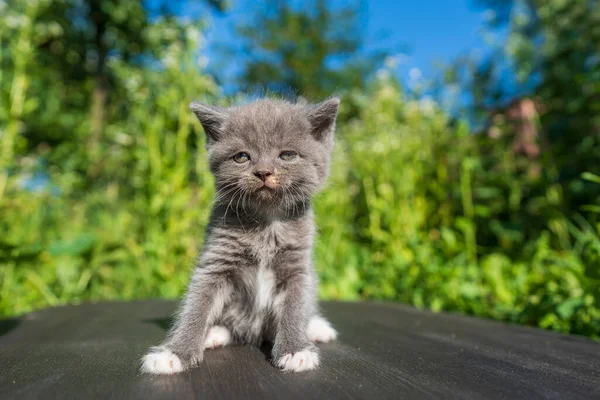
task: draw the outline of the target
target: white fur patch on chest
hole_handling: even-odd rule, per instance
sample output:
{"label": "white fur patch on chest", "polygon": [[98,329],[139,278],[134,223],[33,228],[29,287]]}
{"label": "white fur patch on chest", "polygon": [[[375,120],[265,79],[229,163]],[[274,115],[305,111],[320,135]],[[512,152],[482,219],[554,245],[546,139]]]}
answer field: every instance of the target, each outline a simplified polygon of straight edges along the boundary
{"label": "white fur patch on chest", "polygon": [[269,267],[272,263],[273,258],[282,244],[284,234],[285,226],[279,222],[275,221],[266,228],[253,246],[254,253],[259,260],[259,264],[255,279],[255,297],[254,306],[255,310],[263,310],[271,306],[274,300],[276,280],[273,270]]}
{"label": "white fur patch on chest", "polygon": [[272,301],[274,293],[275,285],[275,276],[273,271],[269,269],[264,265],[260,265],[257,273],[256,280],[255,307],[258,310],[262,310],[268,307]]}

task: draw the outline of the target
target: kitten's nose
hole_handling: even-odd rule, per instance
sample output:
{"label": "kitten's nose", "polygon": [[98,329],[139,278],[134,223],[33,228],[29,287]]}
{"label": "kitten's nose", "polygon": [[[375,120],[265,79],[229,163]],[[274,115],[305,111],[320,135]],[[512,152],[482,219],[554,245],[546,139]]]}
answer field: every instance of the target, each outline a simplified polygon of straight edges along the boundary
{"label": "kitten's nose", "polygon": [[254,174],[254,175],[259,178],[264,182],[265,182],[268,177],[273,174],[269,171],[263,170],[259,171],[255,171]]}

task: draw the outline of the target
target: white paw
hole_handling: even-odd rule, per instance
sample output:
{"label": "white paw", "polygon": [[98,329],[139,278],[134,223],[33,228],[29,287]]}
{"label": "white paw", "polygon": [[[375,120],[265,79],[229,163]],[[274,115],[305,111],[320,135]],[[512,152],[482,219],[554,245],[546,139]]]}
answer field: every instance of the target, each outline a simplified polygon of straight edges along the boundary
{"label": "white paw", "polygon": [[226,328],[221,326],[214,326],[209,329],[204,342],[204,349],[215,348],[225,346],[231,342],[231,335],[230,331]]}
{"label": "white paw", "polygon": [[152,348],[151,352],[144,356],[142,360],[142,366],[141,368],[142,372],[153,374],[174,374],[182,371],[183,369],[179,357],[168,349],[163,347]]}
{"label": "white paw", "polygon": [[277,361],[276,365],[284,371],[292,371],[297,372],[314,369],[319,365],[319,357],[317,353],[308,349],[303,350],[295,353],[290,353],[286,354]]}
{"label": "white paw", "polygon": [[318,316],[313,318],[309,321],[308,328],[308,334],[310,339],[314,342],[319,342],[326,343],[336,339],[337,335],[337,331],[333,328],[329,322],[323,318]]}

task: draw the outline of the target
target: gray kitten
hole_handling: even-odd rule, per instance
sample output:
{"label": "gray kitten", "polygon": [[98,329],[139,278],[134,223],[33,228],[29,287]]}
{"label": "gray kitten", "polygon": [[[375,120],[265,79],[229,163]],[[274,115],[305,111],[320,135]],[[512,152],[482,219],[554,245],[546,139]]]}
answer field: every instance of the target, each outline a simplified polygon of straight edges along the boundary
{"label": "gray kitten", "polygon": [[199,119],[207,135],[208,161],[216,182],[217,196],[208,227],[205,244],[173,327],[162,345],[154,348],[143,358],[142,371],[156,374],[170,374],[190,369],[202,362],[204,349],[224,346],[232,342],[257,345],[264,340],[273,343],[272,363],[285,371],[302,371],[316,368],[320,361],[315,343],[335,340],[337,333],[319,313],[317,301],[317,277],[311,262],[312,243],[315,230],[310,200],[327,178],[339,99],[333,98],[316,105],[290,103],[282,100],[264,99],[245,105],[226,109],[195,103],[190,106]]}

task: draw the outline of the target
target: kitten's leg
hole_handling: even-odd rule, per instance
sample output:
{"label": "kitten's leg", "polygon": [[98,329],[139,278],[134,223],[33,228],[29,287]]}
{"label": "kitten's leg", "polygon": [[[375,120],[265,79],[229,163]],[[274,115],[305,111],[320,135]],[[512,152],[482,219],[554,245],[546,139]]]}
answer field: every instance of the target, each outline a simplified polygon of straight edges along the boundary
{"label": "kitten's leg", "polygon": [[287,276],[285,280],[280,284],[281,289],[276,298],[277,319],[275,340],[272,353],[274,365],[286,371],[302,371],[316,368],[319,363],[319,356],[316,348],[308,335],[308,325],[309,317],[313,312],[311,308],[312,285],[306,272],[302,269],[298,269],[298,271]]}
{"label": "kitten's leg", "polygon": [[310,338],[313,342],[327,343],[336,339],[337,337],[337,331],[332,327],[331,323],[324,318],[318,315],[313,317],[309,320],[308,327],[308,334]]}
{"label": "kitten's leg", "polygon": [[222,326],[215,325],[209,329],[203,344],[204,349],[223,347],[231,343],[232,341],[232,336],[230,331],[226,328]]}
{"label": "kitten's leg", "polygon": [[201,268],[197,268],[188,287],[188,291],[174,325],[163,345],[153,348],[143,359],[142,372],[158,374],[171,374],[183,371],[200,363],[203,358],[204,346],[198,346],[198,342],[202,343],[207,334],[208,326],[219,316],[230,293],[231,288],[226,273],[221,273]]}

